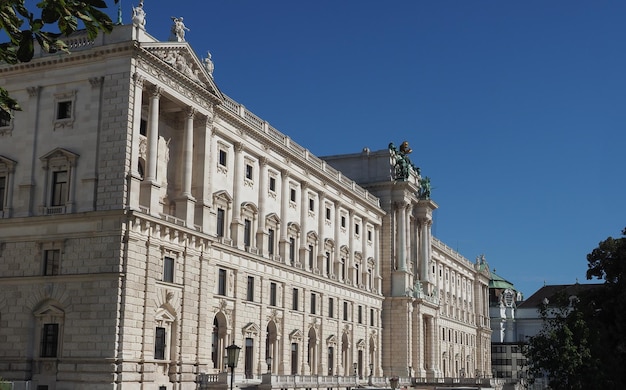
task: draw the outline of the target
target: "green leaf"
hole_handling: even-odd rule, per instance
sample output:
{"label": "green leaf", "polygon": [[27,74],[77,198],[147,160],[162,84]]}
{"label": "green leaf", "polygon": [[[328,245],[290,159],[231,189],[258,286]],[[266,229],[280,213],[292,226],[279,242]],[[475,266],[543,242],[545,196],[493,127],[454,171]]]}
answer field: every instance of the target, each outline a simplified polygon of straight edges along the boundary
{"label": "green leaf", "polygon": [[43,21],[40,19],[35,19],[31,24],[31,30],[36,33],[42,29],[44,25]]}
{"label": "green leaf", "polygon": [[30,30],[24,30],[19,44],[19,48],[17,52],[17,57],[20,62],[28,62],[33,58],[34,54],[34,47],[32,33]]}
{"label": "green leaf", "polygon": [[56,9],[52,8],[44,8],[41,13],[41,17],[44,23],[49,24],[55,23],[60,17],[60,15]]}
{"label": "green leaf", "polygon": [[85,0],[85,3],[89,4],[91,6],[98,8],[107,8],[107,5],[105,1],[101,0]]}

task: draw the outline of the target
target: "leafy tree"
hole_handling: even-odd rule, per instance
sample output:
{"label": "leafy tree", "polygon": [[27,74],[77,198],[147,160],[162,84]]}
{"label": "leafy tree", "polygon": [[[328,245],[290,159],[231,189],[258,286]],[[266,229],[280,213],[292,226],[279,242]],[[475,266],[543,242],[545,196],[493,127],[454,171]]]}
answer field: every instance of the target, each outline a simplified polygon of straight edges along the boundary
{"label": "leafy tree", "polygon": [[[588,265],[587,278],[604,280],[603,284],[584,289],[580,286],[578,293],[568,296],[564,293],[551,298],[550,306],[544,305],[540,306],[540,313],[544,323],[543,329],[535,336],[530,338],[525,353],[528,359],[530,378],[541,376],[545,371],[549,375],[551,389],[586,389],[590,388],[621,389],[626,383],[626,306],[626,237],[615,239],[610,236],[587,256]],[[626,236],[626,228],[621,235]]]}
{"label": "leafy tree", "polygon": [[551,299],[550,306],[543,304],[539,310],[544,323],[543,329],[536,335],[530,338],[526,354],[528,359],[530,380],[536,377],[541,377],[546,372],[549,376],[549,384],[552,389],[588,389],[593,382],[597,367],[592,355],[592,350],[591,346],[593,338],[592,332],[587,325],[582,311],[577,307],[580,302],[571,301],[564,295],[560,295]]}
{"label": "leafy tree", "polygon": [[[37,15],[27,8],[24,0],[0,0],[0,31],[4,31],[8,35],[9,41],[0,45],[0,61],[10,64],[32,61],[34,53],[34,45],[35,39],[43,50],[50,53],[59,52],[69,52],[67,46],[63,41],[62,37],[69,35],[77,30],[81,21],[90,39],[94,39],[100,31],[109,32],[113,29],[113,23],[107,14],[99,9],[107,8],[105,0],[42,0],[35,5],[38,9]],[[11,110],[21,110],[17,101],[9,96],[8,92],[0,86],[0,114],[11,114]],[[56,27],[57,32],[49,31]],[[114,0],[116,4],[120,0]]]}

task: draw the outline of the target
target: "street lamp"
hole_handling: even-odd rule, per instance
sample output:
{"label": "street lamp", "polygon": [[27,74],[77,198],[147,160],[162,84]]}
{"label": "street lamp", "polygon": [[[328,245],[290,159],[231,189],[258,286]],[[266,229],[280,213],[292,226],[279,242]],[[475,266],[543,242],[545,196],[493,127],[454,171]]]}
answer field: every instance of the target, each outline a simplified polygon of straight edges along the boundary
{"label": "street lamp", "polygon": [[272,357],[270,356],[269,355],[266,359],[266,361],[268,369],[268,373],[272,374],[271,373],[271,369]]}
{"label": "street lamp", "polygon": [[231,368],[231,381],[230,390],[234,389],[233,388],[234,376],[234,370],[237,366],[240,351],[241,347],[238,346],[233,343],[226,348],[227,356],[227,366]]}
{"label": "street lamp", "polygon": [[368,381],[368,385],[371,386],[373,385],[372,381],[373,369],[373,363],[369,363],[369,369],[370,369]]}

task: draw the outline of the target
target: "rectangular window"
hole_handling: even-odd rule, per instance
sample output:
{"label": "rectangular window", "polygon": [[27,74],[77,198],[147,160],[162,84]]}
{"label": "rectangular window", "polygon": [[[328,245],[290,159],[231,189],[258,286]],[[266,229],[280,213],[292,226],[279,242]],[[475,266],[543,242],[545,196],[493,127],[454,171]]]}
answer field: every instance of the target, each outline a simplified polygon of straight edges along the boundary
{"label": "rectangular window", "polygon": [[273,255],[274,253],[275,237],[275,233],[274,229],[270,229],[272,228],[268,229],[268,253],[269,255]]}
{"label": "rectangular window", "polygon": [[367,239],[368,241],[372,241],[372,232],[373,231],[369,230],[367,232]]}
{"label": "rectangular window", "polygon": [[355,234],[358,235],[360,234],[360,226],[357,222],[355,225]]}
{"label": "rectangular window", "polygon": [[40,357],[57,357],[58,342],[59,334],[59,324],[54,323],[54,324],[48,323],[50,324],[44,324],[42,329]]}
{"label": "rectangular window", "polygon": [[330,208],[327,207],[326,210],[326,220],[330,220],[331,218],[331,212]]}
{"label": "rectangular window", "polygon": [[167,257],[167,255],[164,259],[163,277],[163,281],[166,282],[173,283],[174,281],[174,265],[175,263],[173,258],[171,257]]}
{"label": "rectangular window", "polygon": [[360,286],[361,282],[360,277],[360,265],[358,264],[356,264],[354,265],[355,269],[355,280],[357,287]]}
{"label": "rectangular window", "polygon": [[269,189],[271,192],[275,192],[276,190],[276,179],[274,177],[270,177],[269,180]]}
{"label": "rectangular window", "polygon": [[63,206],[67,202],[68,196],[68,171],[57,171],[53,172],[52,183],[51,206]]}
{"label": "rectangular window", "polygon": [[349,316],[348,315],[348,311],[349,305],[347,301],[344,301],[343,304],[343,319],[344,321],[348,321]]}
{"label": "rectangular window", "polygon": [[291,374],[295,376],[298,372],[298,344],[296,343],[292,343],[291,346]]}
{"label": "rectangular window", "polygon": [[4,210],[5,199],[6,189],[7,183],[6,176],[0,176],[0,211]]}
{"label": "rectangular window", "polygon": [[346,217],[342,215],[341,218],[341,227],[344,228],[346,227]]}
{"label": "rectangular window", "polygon": [[247,281],[247,294],[246,299],[251,302],[254,301],[254,277],[250,276],[248,276]]}
{"label": "rectangular window", "polygon": [[298,306],[299,300],[299,290],[296,288],[293,289],[292,300],[292,309],[297,311],[298,310],[299,310]]}
{"label": "rectangular window", "polygon": [[311,271],[314,267],[314,249],[313,245],[309,245],[308,248],[308,262],[309,268]]}
{"label": "rectangular window", "polygon": [[316,303],[317,294],[315,293],[311,293],[311,306],[310,310],[311,314],[316,314],[316,310],[317,302]]}
{"label": "rectangular window", "polygon": [[60,272],[60,250],[56,249],[51,250],[45,250],[44,255],[44,276],[49,276],[58,275]]}
{"label": "rectangular window", "polygon": [[290,200],[291,202],[295,202],[296,200],[296,190],[293,188],[291,188],[290,191]]}
{"label": "rectangular window", "polygon": [[225,269],[219,269],[218,278],[218,295],[226,295],[226,279],[227,273]]}
{"label": "rectangular window", "polygon": [[163,327],[156,327],[155,338],[155,347],[154,358],[157,360],[165,360],[166,338],[166,329]]}
{"label": "rectangular window", "polygon": [[330,318],[334,318],[334,300],[333,298],[329,298],[328,301],[328,315]]}
{"label": "rectangular window", "polygon": [[217,227],[216,233],[218,237],[224,237],[225,219],[225,213],[224,209],[218,207],[217,212],[217,224],[216,229]]}
{"label": "rectangular window", "polygon": [[252,180],[253,178],[253,169],[252,165],[248,164],[246,164],[245,171],[245,175],[246,179]]}
{"label": "rectangular window", "polygon": [[245,219],[244,222],[244,246],[246,247],[250,247],[251,245],[251,222],[249,219]]}
{"label": "rectangular window", "polygon": [[140,122],[140,135],[146,136],[147,134],[147,120],[143,119],[141,119]]}
{"label": "rectangular window", "polygon": [[277,286],[275,282],[271,282],[270,285],[270,303],[268,303],[272,306],[276,306],[277,302]]}
{"label": "rectangular window", "polygon": [[363,321],[362,314],[362,310],[363,308],[360,304],[358,307],[358,323],[361,324],[362,324],[362,319]]}
{"label": "rectangular window", "polygon": [[331,263],[331,256],[330,252],[326,252],[325,255],[325,259],[326,265],[325,270],[327,277],[330,273]]}
{"label": "rectangular window", "polygon": [[219,165],[224,166],[228,165],[227,164],[227,153],[225,150],[221,149],[219,151]]}
{"label": "rectangular window", "polygon": [[314,211],[315,206],[315,202],[314,199],[310,198],[309,201],[309,209],[310,211]]}
{"label": "rectangular window", "polygon": [[57,114],[56,119],[68,119],[72,117],[72,101],[61,101],[63,102],[58,102],[57,107]]}
{"label": "rectangular window", "polygon": [[290,264],[293,265],[294,265],[295,259],[295,238],[291,237],[289,239],[289,256]]}
{"label": "rectangular window", "polygon": [[375,313],[374,309],[370,309],[370,326],[375,326]]}

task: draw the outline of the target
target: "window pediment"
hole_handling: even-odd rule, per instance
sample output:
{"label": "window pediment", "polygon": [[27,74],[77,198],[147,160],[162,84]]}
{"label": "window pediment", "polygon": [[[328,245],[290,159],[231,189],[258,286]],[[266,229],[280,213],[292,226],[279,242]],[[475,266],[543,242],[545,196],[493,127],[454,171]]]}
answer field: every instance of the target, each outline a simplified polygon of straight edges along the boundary
{"label": "window pediment", "polygon": [[39,158],[42,161],[44,168],[67,165],[74,166],[79,155],[72,152],[66,149],[61,148],[57,148]]}
{"label": "window pediment", "polygon": [[34,312],[32,313],[37,317],[64,317],[64,311],[60,308],[51,304],[47,304],[42,307]]}

